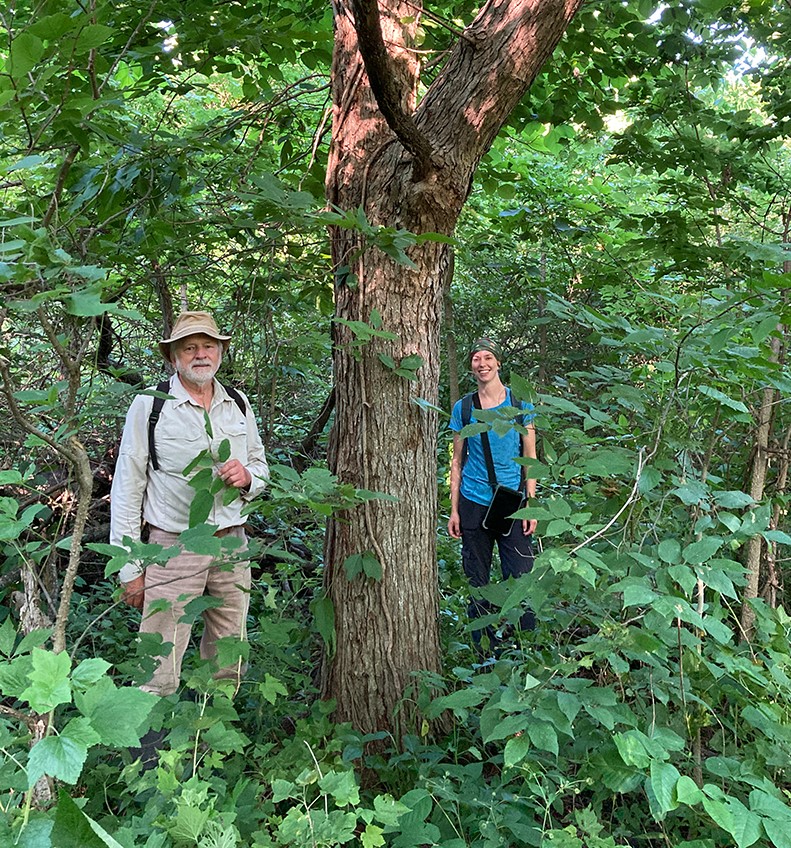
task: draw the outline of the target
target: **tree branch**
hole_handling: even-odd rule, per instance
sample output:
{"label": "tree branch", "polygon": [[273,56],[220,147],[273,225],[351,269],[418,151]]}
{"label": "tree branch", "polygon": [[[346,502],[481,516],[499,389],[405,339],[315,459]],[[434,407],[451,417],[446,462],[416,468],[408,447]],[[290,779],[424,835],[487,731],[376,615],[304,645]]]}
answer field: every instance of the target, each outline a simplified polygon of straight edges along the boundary
{"label": "tree branch", "polygon": [[418,128],[412,116],[403,109],[401,94],[391,58],[386,49],[382,35],[378,0],[352,0],[353,10],[359,50],[363,60],[373,94],[385,120],[403,146],[414,158],[414,178],[416,182],[423,180],[435,169],[433,149],[427,138]]}

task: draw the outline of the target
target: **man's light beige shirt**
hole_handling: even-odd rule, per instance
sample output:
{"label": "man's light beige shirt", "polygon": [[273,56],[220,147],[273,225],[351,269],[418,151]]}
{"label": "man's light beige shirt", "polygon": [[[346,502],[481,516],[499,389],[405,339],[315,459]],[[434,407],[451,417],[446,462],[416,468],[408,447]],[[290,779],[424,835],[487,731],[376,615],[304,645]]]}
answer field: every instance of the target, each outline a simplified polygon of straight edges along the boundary
{"label": "man's light beige shirt", "polygon": [[[148,422],[154,399],[148,395],[138,395],[131,404],[126,419],[111,491],[111,513],[110,544],[123,545],[124,536],[136,542],[141,535],[141,517],[150,524],[168,532],[179,533],[188,528],[190,507],[195,491],[189,484],[190,475],[186,477],[182,472],[202,450],[208,450],[218,468],[222,463],[219,458],[220,444],[227,439],[230,445],[230,459],[238,459],[252,475],[251,488],[227,506],[222,503],[222,491],[215,496],[214,506],[206,522],[222,529],[244,523],[241,512],[245,502],[254,498],[264,490],[269,471],[264,449],[250,405],[245,396],[246,415],[221,384],[215,380],[213,397],[208,415],[213,435],[208,435],[203,408],[191,398],[177,376],[172,376],[169,391],[174,400],[165,400],[155,431],[155,446],[159,469],[155,471],[149,457]],[[119,574],[121,582],[128,582],[139,575],[141,569],[130,563]]]}

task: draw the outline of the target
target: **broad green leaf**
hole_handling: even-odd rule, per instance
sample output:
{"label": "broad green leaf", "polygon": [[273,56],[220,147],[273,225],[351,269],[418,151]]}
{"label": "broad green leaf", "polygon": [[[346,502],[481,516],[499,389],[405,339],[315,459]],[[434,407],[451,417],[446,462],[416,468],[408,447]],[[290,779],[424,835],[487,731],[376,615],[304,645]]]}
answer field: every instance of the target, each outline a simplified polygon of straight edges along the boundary
{"label": "broad green leaf", "polygon": [[676,799],[679,804],[683,804],[690,806],[700,803],[703,797],[703,793],[693,779],[685,775],[681,775],[678,779],[675,789]]}
{"label": "broad green leaf", "polygon": [[775,848],[791,848],[791,824],[788,822],[782,822],[772,819],[763,818],[761,821],[764,830],[767,836],[771,841]]}
{"label": "broad green leaf", "polygon": [[223,549],[223,542],[227,542],[229,538],[221,539],[215,536],[216,526],[200,523],[184,531],[179,536],[179,540],[186,551],[204,556],[220,557]]}
{"label": "broad green leaf", "polygon": [[377,795],[374,799],[374,814],[376,819],[387,826],[395,826],[402,815],[410,810],[405,804],[396,800],[389,794],[383,795]]}
{"label": "broad green leaf", "polygon": [[765,791],[759,789],[755,789],[750,793],[749,800],[749,805],[751,810],[762,817],[762,819],[770,818],[778,822],[782,822],[789,830],[789,838],[791,838],[791,807],[781,799]]}
{"label": "broad green leaf", "polygon": [[259,691],[270,704],[275,704],[278,694],[288,698],[288,691],[284,684],[278,679],[266,672],[264,681],[258,685]]}
{"label": "broad green leaf", "polygon": [[488,695],[487,690],[474,686],[470,686],[434,699],[427,712],[430,718],[435,718],[447,709],[453,710],[463,714],[467,709],[479,705]]}
{"label": "broad green leaf", "polygon": [[336,648],[335,615],[333,602],[328,596],[321,596],[312,603],[311,607],[317,631],[323,640],[329,657],[334,656]]}
{"label": "broad green leaf", "polygon": [[361,836],[361,841],[364,848],[378,848],[381,846],[385,845],[385,841],[383,829],[369,822]]}
{"label": "broad green leaf", "polygon": [[111,667],[111,664],[100,658],[89,658],[80,662],[72,674],[72,681],[75,686],[83,688],[93,684],[101,678]]}
{"label": "broad green leaf", "polygon": [[76,52],[84,52],[98,47],[110,38],[114,31],[111,27],[100,24],[91,24],[84,27],[80,32],[77,39],[75,47]]}
{"label": "broad green leaf", "polygon": [[704,484],[694,481],[688,481],[675,489],[670,493],[676,496],[686,505],[696,505],[705,499],[708,495],[708,487]]}
{"label": "broad green leaf", "polygon": [[489,732],[485,735],[484,740],[487,744],[494,741],[508,738],[526,730],[529,726],[532,720],[532,716],[527,713],[520,713],[507,716],[493,726]]}
{"label": "broad green leaf", "polygon": [[37,154],[32,154],[27,156],[26,156],[10,165],[6,168],[7,173],[11,173],[15,171],[32,169],[47,161],[45,157]]}
{"label": "broad green leaf", "polygon": [[64,298],[64,303],[69,314],[82,317],[95,317],[104,314],[107,310],[107,304],[102,302],[102,290],[98,286],[78,291]]}
{"label": "broad green leaf", "polygon": [[45,738],[33,745],[28,760],[28,785],[30,789],[42,776],[47,775],[67,783],[74,784],[78,780],[87,756],[88,747],[83,743],[64,736],[57,736],[53,735]]}
{"label": "broad green leaf", "polygon": [[11,41],[10,52],[10,71],[13,78],[18,80],[30,72],[36,66],[43,56],[44,52],[44,45],[41,39],[29,32],[22,32]]}
{"label": "broad green leaf", "polygon": [[718,537],[708,536],[685,547],[683,553],[683,557],[685,561],[693,565],[697,565],[705,562],[709,560],[715,555],[722,545],[724,540]]}
{"label": "broad green leaf", "polygon": [[729,808],[725,803],[710,798],[704,795],[702,799],[702,803],[705,810],[717,825],[728,833],[732,835],[735,828],[733,817]]}
{"label": "broad green leaf", "polygon": [[353,771],[336,772],[331,770],[318,781],[320,789],[330,795],[338,806],[358,805],[360,801],[359,788]]}
{"label": "broad green leaf", "polygon": [[744,492],[735,490],[716,492],[713,497],[714,501],[718,506],[730,509],[746,508],[755,504],[755,502],[751,496]]}
{"label": "broad green leaf", "polygon": [[619,733],[614,735],[613,740],[624,763],[644,770],[650,766],[652,759],[648,754],[644,746],[637,735],[631,732]]}
{"label": "broad green leaf", "polygon": [[782,332],[782,327],[778,326],[783,323],[780,317],[776,315],[770,315],[762,320],[758,326],[751,328],[751,333],[755,344],[760,344],[773,332]]}
{"label": "broad green leaf", "polygon": [[203,489],[196,492],[190,507],[189,520],[190,528],[205,523],[211,513],[214,506],[214,496],[208,491]]}
{"label": "broad green leaf", "polygon": [[649,780],[659,811],[663,815],[677,807],[677,801],[675,795],[676,786],[681,776],[676,768],[670,763],[653,760],[650,765]]}
{"label": "broad green leaf", "polygon": [[61,848],[123,848],[123,846],[94,821],[87,816],[68,795],[62,788],[59,792],[58,805],[52,831],[52,845]]}
{"label": "broad green leaf", "polygon": [[135,746],[139,743],[140,735],[137,730],[146,725],[149,713],[157,702],[157,696],[133,687],[116,687],[108,677],[103,677],[84,692],[75,692],[75,703],[82,714],[90,719],[91,726],[99,735],[103,744],[115,748]]}
{"label": "broad green leaf", "polygon": [[505,768],[511,768],[519,764],[528,754],[531,746],[529,736],[523,733],[508,740],[505,747],[503,756]]}
{"label": "broad green leaf", "polygon": [[652,588],[647,579],[643,578],[639,578],[629,577],[613,585],[610,592],[623,592],[623,607],[636,606],[645,606],[649,605],[657,598],[657,594]]}
{"label": "broad green leaf", "polygon": [[548,722],[532,719],[528,725],[527,731],[531,741],[536,748],[540,750],[548,751],[554,755],[558,755],[558,745],[557,734],[554,727]]}
{"label": "broad green leaf", "polygon": [[69,676],[71,665],[69,657],[66,652],[55,653],[38,648],[34,648],[32,652],[32,669],[30,673],[30,685],[20,696],[27,701],[35,712],[46,713],[52,710],[57,706],[71,701],[71,687]]}
{"label": "broad green leaf", "polygon": [[658,545],[657,553],[662,561],[671,564],[679,563],[681,558],[681,549],[680,542],[676,539],[665,539]]}
{"label": "broad green leaf", "polygon": [[13,625],[10,617],[7,617],[0,628],[0,654],[6,657],[12,656],[14,646],[16,639],[16,631]]}
{"label": "broad green leaf", "polygon": [[700,393],[717,401],[722,405],[730,408],[736,411],[741,412],[748,413],[749,409],[743,402],[732,399],[724,393],[719,390],[709,386],[702,386],[697,389]]}

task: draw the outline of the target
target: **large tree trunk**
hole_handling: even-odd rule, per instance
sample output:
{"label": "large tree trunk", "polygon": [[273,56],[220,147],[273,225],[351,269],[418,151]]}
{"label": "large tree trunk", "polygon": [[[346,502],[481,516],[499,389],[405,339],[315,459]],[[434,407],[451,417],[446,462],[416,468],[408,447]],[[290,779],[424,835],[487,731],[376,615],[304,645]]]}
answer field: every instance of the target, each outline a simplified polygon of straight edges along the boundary
{"label": "large tree trunk", "polygon": [[[431,240],[409,251],[414,267],[397,264],[377,248],[366,246],[361,232],[335,227],[331,231],[336,297],[335,349],[336,416],[331,463],[341,481],[387,494],[397,500],[371,502],[330,523],[325,546],[325,588],[334,605],[337,652],[323,663],[323,695],[337,700],[336,720],[352,722],[360,731],[395,730],[399,722],[394,713],[418,671],[440,669],[436,556],[436,414],[415,403],[419,398],[437,404],[443,283],[449,260],[449,247]],[[416,232],[452,234],[478,162],[560,38],[582,0],[496,0],[487,4],[459,41],[443,69],[417,108],[418,52],[410,49],[419,19],[416,3],[382,0],[378,5],[387,66],[397,97],[386,108],[392,131],[374,96],[360,51],[353,17],[372,11],[369,0],[357,0],[354,9],[343,0],[337,3],[333,73],[333,138],[327,177],[328,201],[343,211],[364,210],[368,223]],[[360,575],[350,580],[343,565],[351,555],[369,552],[381,563],[381,580]],[[396,375],[380,360],[380,354],[398,361],[415,353],[423,359],[414,381]],[[398,336],[396,340],[375,337],[363,345],[344,321],[358,321],[379,327]],[[393,117],[406,116],[407,133]]]}

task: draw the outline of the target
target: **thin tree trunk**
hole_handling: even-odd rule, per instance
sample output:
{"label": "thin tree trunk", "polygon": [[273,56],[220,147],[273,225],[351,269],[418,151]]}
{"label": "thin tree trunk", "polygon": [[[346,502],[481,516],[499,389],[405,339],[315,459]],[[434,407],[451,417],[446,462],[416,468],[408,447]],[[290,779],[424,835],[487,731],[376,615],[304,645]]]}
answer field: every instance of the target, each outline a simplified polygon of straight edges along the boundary
{"label": "thin tree trunk", "polygon": [[[756,414],[757,424],[755,435],[752,464],[750,472],[750,495],[756,503],[760,503],[764,496],[768,467],[768,457],[769,439],[771,430],[773,406],[776,394],[775,389],[768,387],[762,391],[760,406]],[[755,613],[750,601],[756,599],[759,595],[763,542],[763,537],[757,533],[748,542],[746,547],[745,562],[747,573],[747,583],[744,590],[741,618],[741,628],[742,640],[749,641],[753,636]],[[780,352],[780,339],[772,339],[772,359],[776,362]]]}

